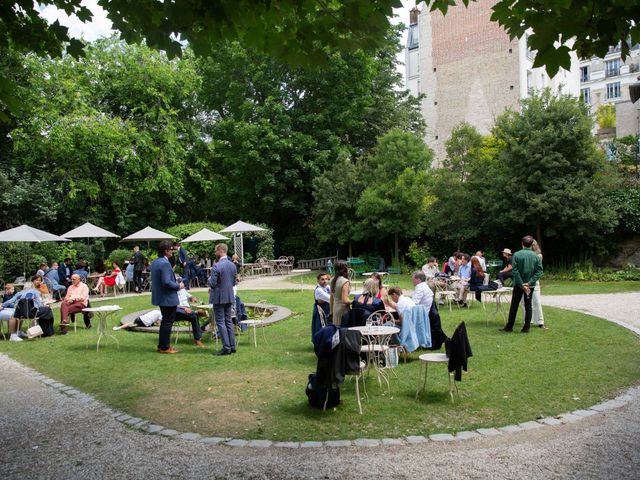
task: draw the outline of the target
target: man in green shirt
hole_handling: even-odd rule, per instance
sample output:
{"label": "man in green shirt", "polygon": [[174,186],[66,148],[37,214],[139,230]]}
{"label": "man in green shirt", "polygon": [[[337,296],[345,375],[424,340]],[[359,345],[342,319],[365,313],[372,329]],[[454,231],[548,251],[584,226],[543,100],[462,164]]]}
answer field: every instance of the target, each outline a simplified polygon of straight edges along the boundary
{"label": "man in green shirt", "polygon": [[504,332],[512,332],[520,302],[524,295],[525,316],[524,325],[521,331],[523,334],[529,332],[532,315],[532,309],[531,304],[532,294],[537,282],[543,273],[542,263],[538,255],[534,253],[531,249],[534,240],[532,236],[528,235],[521,240],[522,249],[514,254],[512,263],[513,267],[513,273],[514,285],[508,321],[504,328],[499,329]]}

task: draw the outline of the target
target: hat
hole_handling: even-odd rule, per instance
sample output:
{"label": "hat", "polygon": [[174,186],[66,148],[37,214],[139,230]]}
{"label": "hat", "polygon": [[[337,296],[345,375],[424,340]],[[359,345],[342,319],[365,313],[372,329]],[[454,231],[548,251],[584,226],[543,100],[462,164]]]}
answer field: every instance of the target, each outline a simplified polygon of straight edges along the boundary
{"label": "hat", "polygon": [[510,249],[506,248],[500,253],[504,253],[508,255],[512,255],[512,251]]}

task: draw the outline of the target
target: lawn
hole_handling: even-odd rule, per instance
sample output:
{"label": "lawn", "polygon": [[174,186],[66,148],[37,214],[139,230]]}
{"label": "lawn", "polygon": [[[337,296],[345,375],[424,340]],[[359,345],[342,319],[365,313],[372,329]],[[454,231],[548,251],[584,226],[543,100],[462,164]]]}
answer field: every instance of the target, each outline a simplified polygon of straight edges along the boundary
{"label": "lawn", "polygon": [[[489,325],[479,303],[466,310],[442,311],[444,331],[449,334],[462,319],[466,322],[474,355],[470,360],[470,368],[459,385],[460,395],[452,406],[447,394],[447,379],[442,366],[431,366],[427,393],[415,401],[419,370],[416,351],[390,375],[391,396],[379,387],[373,374],[367,380],[368,401],[363,399],[364,416],[357,413],[353,382],[347,382],[341,389],[342,405],[325,413],[308,407],[304,390],[308,374],[316,369],[310,338],[311,291],[242,291],[244,302],[263,300],[290,308],[294,316],[264,329],[267,342],[259,335],[257,348],[249,345],[247,335],[241,336],[237,355],[213,357],[214,345],[208,340],[206,349],[195,348],[182,333],[178,355],[156,354],[157,335],[122,331],[114,332],[121,343],[119,351],[111,340],[95,352],[95,330],[78,329],[76,333],[17,344],[0,341],[1,351],[59,381],[88,392],[114,408],[178,430],[227,437],[284,440],[321,440],[339,438],[376,438],[449,432],[516,423],[593,405],[640,381],[640,338],[614,324],[578,313],[546,308],[545,317],[549,330],[534,329],[529,335],[498,333],[502,319],[490,319]],[[149,295],[108,301],[122,305],[124,314],[148,307]]]}
{"label": "lawn", "polygon": [[[634,291],[640,291],[640,281],[597,282],[593,281],[548,280],[543,278],[541,283],[542,287],[542,295],[562,295],[585,294],[614,293]],[[391,275],[386,277],[385,284],[398,286],[404,289],[413,290],[413,285],[409,274]],[[303,274],[303,282],[310,285],[316,285],[316,273]],[[290,277],[291,282],[300,282],[300,275]],[[365,277],[358,277],[359,282],[367,278]]]}

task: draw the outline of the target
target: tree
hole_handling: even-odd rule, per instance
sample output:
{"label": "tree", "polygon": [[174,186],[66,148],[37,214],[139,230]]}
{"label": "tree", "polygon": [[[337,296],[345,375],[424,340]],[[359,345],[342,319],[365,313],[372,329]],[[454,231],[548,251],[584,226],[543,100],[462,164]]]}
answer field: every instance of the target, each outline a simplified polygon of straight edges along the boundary
{"label": "tree", "polygon": [[352,243],[357,237],[358,228],[356,213],[356,203],[367,183],[366,176],[367,169],[363,163],[357,164],[353,162],[345,150],[333,165],[313,181],[313,212],[312,229],[319,242],[339,246],[348,244],[348,254],[352,257]]}
{"label": "tree", "polygon": [[[294,65],[310,65],[321,66],[327,63],[329,50],[352,51],[362,49],[372,52],[383,45],[393,7],[402,6],[399,0],[364,2],[345,0],[301,2],[297,0],[280,0],[276,2],[255,2],[248,0],[220,0],[205,2],[198,0],[186,0],[161,2],[153,0],[99,0],[98,4],[104,9],[123,40],[132,43],[144,42],[152,48],[165,51],[170,58],[180,56],[186,43],[199,56],[207,56],[215,52],[221,43],[228,41],[240,41],[247,48],[258,53],[271,55]],[[45,7],[53,6],[84,22],[91,21],[93,14],[80,0],[43,0],[36,3],[16,0],[13,5],[6,5],[0,9],[0,48],[10,47],[21,52],[33,52],[40,56],[59,57],[65,52],[78,59],[85,54],[86,45],[83,41],[70,37],[68,30],[57,21],[49,25],[39,12]],[[17,108],[14,98],[15,85],[8,76],[0,76],[0,100],[7,106]]]}
{"label": "tree", "polygon": [[480,148],[482,145],[482,137],[474,127],[466,122],[462,122],[452,130],[451,136],[445,145],[447,156],[443,163],[444,167],[454,173],[458,178],[460,183],[463,183],[467,177],[469,172],[469,165],[475,163],[480,152]]}
{"label": "tree", "polygon": [[[205,2],[198,0],[162,1],[148,0],[99,0],[98,4],[104,9],[123,40],[133,44],[144,40],[151,48],[163,50],[172,58],[180,55],[186,42],[201,57],[214,53],[222,42],[237,40],[253,51],[274,56],[292,65],[323,66],[328,63],[328,51],[354,52],[361,49],[371,53],[383,45],[393,7],[401,7],[400,0],[382,0],[367,2],[356,0],[311,1],[283,0],[276,2],[255,2],[248,0],[220,0]],[[636,0],[535,0],[502,0],[494,5],[492,20],[505,27],[511,38],[520,38],[531,28],[535,33],[529,37],[529,46],[537,52],[534,67],[545,66],[550,76],[554,76],[559,67],[570,68],[569,52],[574,49],[580,58],[604,57],[609,47],[621,43],[623,60],[629,52],[628,38],[632,44],[640,42],[640,2]],[[0,10],[0,49],[10,47],[22,52],[33,52],[38,55],[58,57],[66,52],[77,58],[84,54],[85,42],[69,37],[68,29],[57,22],[49,24],[39,14],[41,7],[54,6],[84,22],[92,20],[93,14],[80,0],[44,0],[33,2],[14,0],[13,5],[5,5]],[[0,79],[0,101],[14,112],[19,106],[15,94],[16,85],[9,75],[1,74]],[[446,12],[455,0],[430,0],[431,9]],[[470,0],[461,0],[466,7]]]}
{"label": "tree", "polygon": [[492,195],[492,179],[502,175],[501,166],[496,162],[497,142],[493,136],[481,136],[474,127],[463,122],[454,129],[446,145],[447,157],[444,163],[445,167],[434,172],[431,192],[437,199],[430,209],[427,230],[429,236],[447,244],[448,248],[462,251],[466,247],[488,245],[489,233],[483,212],[485,204]]}
{"label": "tree", "polygon": [[[640,42],[640,0],[501,0],[494,4],[491,20],[499,23],[508,33],[511,39],[523,37],[530,29],[533,33],[528,37],[528,46],[537,53],[533,67],[545,66],[550,78],[554,76],[560,67],[570,70],[570,52],[575,51],[579,58],[604,57],[612,46],[620,44],[623,61],[629,53],[631,46]],[[431,4],[431,10],[439,10],[445,15],[450,6],[456,3],[451,0],[433,0],[426,3]],[[471,0],[462,0],[463,5],[468,6]]]}
{"label": "tree", "polygon": [[505,230],[534,233],[540,243],[553,239],[556,243],[588,248],[597,245],[603,233],[609,232],[617,224],[617,216],[614,208],[606,198],[615,177],[607,166],[591,132],[593,124],[586,107],[582,102],[567,95],[555,96],[547,90],[523,101],[521,112],[508,111],[497,118],[493,133],[502,144],[497,157],[498,162],[504,166],[504,174],[494,179],[492,188],[499,192],[486,207],[485,213],[488,225]]}
{"label": "tree", "polygon": [[281,62],[252,52],[236,42],[224,43],[211,58],[198,60],[199,75],[205,79],[199,100],[205,121],[204,134],[209,140],[208,149],[199,156],[211,166],[205,173],[208,187],[201,194],[204,210],[214,210],[230,222],[240,216],[250,221],[263,221],[273,226],[280,240],[288,238],[287,248],[303,252],[307,249],[310,217],[320,218],[312,212],[314,179],[323,175],[346,156],[355,164],[374,147],[378,137],[393,128],[422,133],[424,126],[416,99],[399,90],[401,79],[397,72],[395,54],[399,48],[398,30],[388,32],[386,45],[373,56],[361,51],[353,53],[331,53],[327,66],[319,73],[293,67]]}
{"label": "tree", "polygon": [[[190,215],[190,208],[198,209],[197,202],[191,200],[189,186],[198,184],[199,160],[194,153],[202,142],[193,105],[194,93],[199,87],[199,79],[188,57],[178,61],[169,61],[165,55],[141,46],[129,46],[113,39],[93,43],[81,63],[70,58],[47,60],[28,55],[21,59],[29,73],[19,91],[26,108],[13,118],[13,125],[4,139],[2,148],[8,155],[13,192],[21,195],[4,196],[4,203],[14,220],[17,212],[27,216],[37,214],[43,227],[51,227],[58,231],[77,226],[77,222],[87,220],[125,233],[150,223],[165,224]],[[26,210],[21,209],[29,192],[17,192],[22,184],[16,178],[33,182],[34,193],[43,192],[41,200]]]}
{"label": "tree", "polygon": [[428,171],[432,162],[432,152],[424,143],[421,138],[411,133],[393,129],[380,138],[374,153],[369,158],[367,167],[368,185],[357,201],[357,214],[360,219],[358,235],[362,238],[394,237],[394,259],[397,266],[399,259],[399,238],[412,238],[422,233],[427,217],[428,209],[433,200],[428,194]]}

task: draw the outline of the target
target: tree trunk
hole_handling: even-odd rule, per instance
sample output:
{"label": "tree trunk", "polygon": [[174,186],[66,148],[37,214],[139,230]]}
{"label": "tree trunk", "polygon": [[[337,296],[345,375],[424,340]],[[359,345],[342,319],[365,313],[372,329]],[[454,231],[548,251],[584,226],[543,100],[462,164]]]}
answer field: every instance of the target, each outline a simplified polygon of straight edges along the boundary
{"label": "tree trunk", "polygon": [[396,267],[399,267],[399,248],[398,235],[396,232],[394,235],[394,263]]}
{"label": "tree trunk", "polygon": [[541,223],[539,222],[537,222],[536,227],[536,239],[541,249],[542,247],[542,240],[541,227]]}
{"label": "tree trunk", "polygon": [[348,256],[350,259],[353,255],[352,254],[352,244],[351,240],[349,240],[348,247]]}

